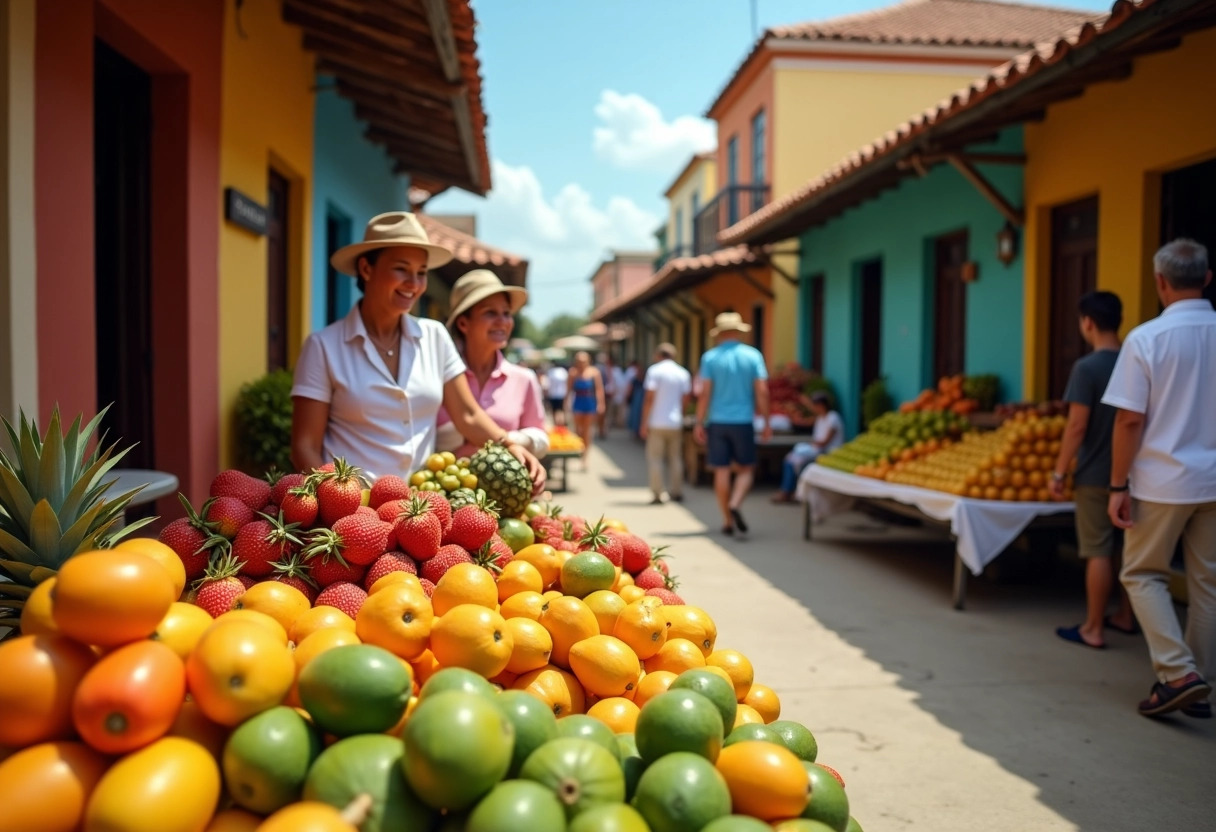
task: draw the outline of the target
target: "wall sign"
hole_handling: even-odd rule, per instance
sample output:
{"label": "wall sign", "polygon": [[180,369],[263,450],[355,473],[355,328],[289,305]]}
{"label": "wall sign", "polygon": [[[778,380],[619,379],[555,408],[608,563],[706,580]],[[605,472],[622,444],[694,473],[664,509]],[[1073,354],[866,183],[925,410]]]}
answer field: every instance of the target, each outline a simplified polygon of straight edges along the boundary
{"label": "wall sign", "polygon": [[262,236],[266,234],[268,218],[267,208],[232,187],[227,187],[225,191],[224,210],[225,219],[257,235]]}

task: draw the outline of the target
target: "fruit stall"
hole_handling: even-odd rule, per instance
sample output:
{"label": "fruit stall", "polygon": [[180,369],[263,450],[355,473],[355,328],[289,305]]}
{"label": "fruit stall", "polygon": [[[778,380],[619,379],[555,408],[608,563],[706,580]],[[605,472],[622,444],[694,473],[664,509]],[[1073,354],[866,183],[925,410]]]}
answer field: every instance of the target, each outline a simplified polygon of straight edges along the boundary
{"label": "fruit stall", "polygon": [[132,493],[110,494],[108,475],[123,454],[114,447],[86,452],[96,421],[61,432],[57,414],[44,434],[27,421],[7,430],[15,449],[0,459],[0,632],[0,726],[0,832],[459,832],[740,832],[860,832],[843,779],[823,761],[812,729],[783,717],[780,693],[766,686],[709,613],[681,596],[664,554],[614,519],[578,517],[531,501],[532,484],[517,460],[492,444],[466,460],[436,453],[406,480],[388,475],[368,484],[341,458],[312,471],[256,478],[235,470],[218,472],[209,489],[154,539],[115,525]]}

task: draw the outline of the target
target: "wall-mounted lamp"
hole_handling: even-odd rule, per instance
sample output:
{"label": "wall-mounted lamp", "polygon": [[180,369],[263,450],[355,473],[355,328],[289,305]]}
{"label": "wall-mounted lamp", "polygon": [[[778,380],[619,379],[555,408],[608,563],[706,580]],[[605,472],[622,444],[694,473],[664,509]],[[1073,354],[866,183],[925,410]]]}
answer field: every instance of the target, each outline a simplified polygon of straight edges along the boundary
{"label": "wall-mounted lamp", "polygon": [[1003,265],[1007,266],[1017,257],[1018,235],[1017,230],[1008,220],[997,235],[997,257]]}

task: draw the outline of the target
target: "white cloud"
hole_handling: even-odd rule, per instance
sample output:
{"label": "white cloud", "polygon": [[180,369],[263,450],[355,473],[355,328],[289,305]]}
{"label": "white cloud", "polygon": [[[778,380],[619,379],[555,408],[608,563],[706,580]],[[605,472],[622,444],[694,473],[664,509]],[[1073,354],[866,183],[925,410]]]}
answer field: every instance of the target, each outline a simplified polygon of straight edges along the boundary
{"label": "white cloud", "polygon": [[604,90],[594,111],[602,124],[593,129],[593,148],[599,157],[620,168],[675,172],[692,154],[709,150],[716,146],[716,131],[712,122],[692,116],[679,116],[669,123],[656,105],[637,94],[621,94],[612,90]]}

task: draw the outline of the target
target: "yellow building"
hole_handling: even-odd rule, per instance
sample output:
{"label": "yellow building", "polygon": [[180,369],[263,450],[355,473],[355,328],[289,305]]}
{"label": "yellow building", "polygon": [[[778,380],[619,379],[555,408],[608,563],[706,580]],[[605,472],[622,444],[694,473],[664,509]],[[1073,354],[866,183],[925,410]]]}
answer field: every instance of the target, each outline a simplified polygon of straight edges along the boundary
{"label": "yellow building", "polygon": [[665,249],[662,255],[664,260],[693,253],[696,234],[696,219],[702,208],[712,200],[717,188],[716,162],[713,154],[703,153],[693,156],[665,191],[664,196],[668,204],[668,218],[664,233]]}

